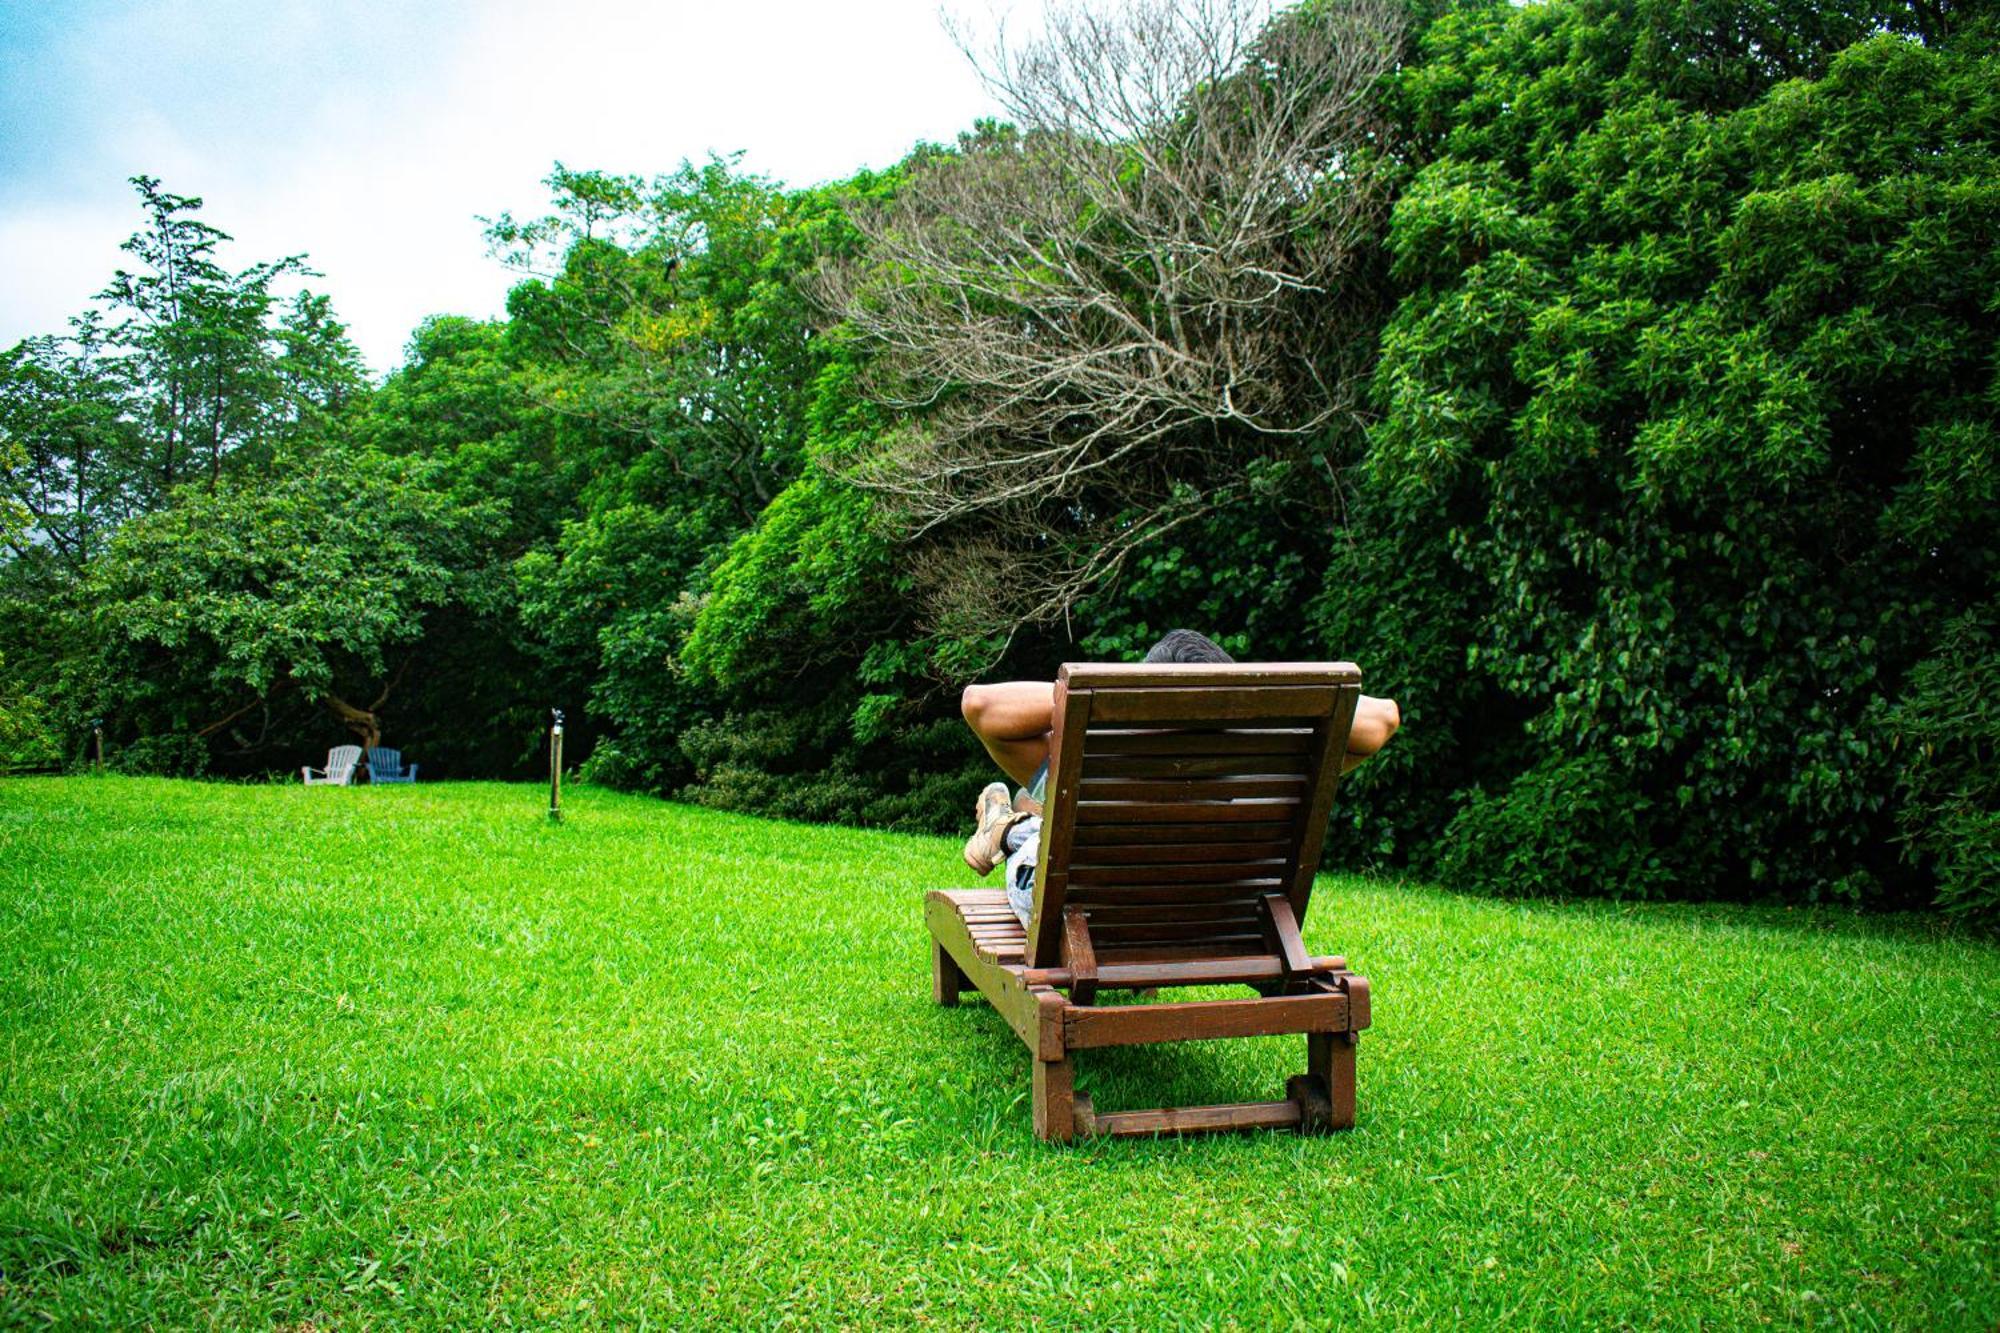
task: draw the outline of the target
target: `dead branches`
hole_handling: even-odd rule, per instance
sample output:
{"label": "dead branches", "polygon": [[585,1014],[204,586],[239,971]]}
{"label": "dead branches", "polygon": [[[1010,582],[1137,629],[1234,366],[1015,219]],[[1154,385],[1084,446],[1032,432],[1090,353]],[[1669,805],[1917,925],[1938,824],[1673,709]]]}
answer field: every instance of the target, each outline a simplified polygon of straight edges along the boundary
{"label": "dead branches", "polygon": [[869,392],[903,418],[904,428],[848,468],[912,534],[1012,564],[1013,623],[1050,617],[1115,572],[1131,550],[1236,492],[1255,460],[1278,458],[1352,414],[1373,298],[1363,275],[1386,206],[1374,88],[1400,55],[1403,11],[1391,0],[1349,0],[1265,18],[1248,0],[1139,0],[1110,7],[1063,4],[1032,39],[1011,44],[1002,31],[984,51],[954,32],[1014,123],[982,126],[956,149],[914,162],[893,203],[856,214],[869,243],[864,260],[825,271],[825,297],[874,347]]}

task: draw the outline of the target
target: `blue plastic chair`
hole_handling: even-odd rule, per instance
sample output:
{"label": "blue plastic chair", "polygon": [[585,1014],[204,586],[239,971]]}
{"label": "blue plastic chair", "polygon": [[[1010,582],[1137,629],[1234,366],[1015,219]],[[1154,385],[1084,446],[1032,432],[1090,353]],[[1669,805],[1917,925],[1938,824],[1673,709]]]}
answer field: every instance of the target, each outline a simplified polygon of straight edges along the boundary
{"label": "blue plastic chair", "polygon": [[399,750],[385,747],[369,747],[368,752],[370,784],[399,783],[413,783],[416,779],[418,766],[413,763],[404,768]]}

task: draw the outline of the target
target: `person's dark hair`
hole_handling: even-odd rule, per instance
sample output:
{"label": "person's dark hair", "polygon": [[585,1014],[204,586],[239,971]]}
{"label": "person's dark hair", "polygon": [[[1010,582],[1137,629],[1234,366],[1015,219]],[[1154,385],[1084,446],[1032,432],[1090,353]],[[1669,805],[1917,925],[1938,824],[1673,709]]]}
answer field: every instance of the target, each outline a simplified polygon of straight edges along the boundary
{"label": "person's dark hair", "polygon": [[1236,661],[1226,651],[1202,634],[1186,629],[1173,629],[1148,651],[1143,661],[1147,663],[1188,663],[1227,664]]}

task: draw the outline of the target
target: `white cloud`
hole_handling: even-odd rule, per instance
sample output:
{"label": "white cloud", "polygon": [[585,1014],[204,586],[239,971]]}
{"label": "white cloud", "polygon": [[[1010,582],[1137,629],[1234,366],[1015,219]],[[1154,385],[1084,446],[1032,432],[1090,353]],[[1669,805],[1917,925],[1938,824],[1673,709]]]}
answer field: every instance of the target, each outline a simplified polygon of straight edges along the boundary
{"label": "white cloud", "polygon": [[[555,8],[513,1],[413,19],[390,0],[377,15],[381,33],[326,25],[342,7],[292,5],[282,43],[263,33],[261,49],[216,49],[216,40],[259,46],[256,30],[185,44],[147,88],[106,90],[103,115],[87,123],[58,116],[40,130],[75,138],[42,154],[65,164],[7,181],[0,214],[0,341],[58,329],[108,279],[139,216],[123,177],[145,170],[174,191],[206,198],[205,218],[238,237],[231,263],[306,250],[374,369],[389,369],[414,325],[428,313],[498,314],[510,275],[485,255],[476,214],[539,211],[550,163],[652,174],[713,151],[746,150],[745,167],[802,185],[893,162],[920,138],[947,139],[993,109],[969,68],[944,35],[932,0],[883,0],[863,6],[752,0],[715,4],[598,0]],[[116,78],[105,49],[156,33],[135,15],[101,21],[84,49],[58,52],[105,79]]]}

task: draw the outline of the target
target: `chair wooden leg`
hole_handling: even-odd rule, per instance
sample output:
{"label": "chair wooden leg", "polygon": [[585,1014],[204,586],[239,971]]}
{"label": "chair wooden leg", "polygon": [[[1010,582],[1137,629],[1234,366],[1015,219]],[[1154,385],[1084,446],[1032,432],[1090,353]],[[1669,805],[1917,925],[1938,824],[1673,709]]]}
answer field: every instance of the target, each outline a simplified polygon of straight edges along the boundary
{"label": "chair wooden leg", "polygon": [[1075,1136],[1075,1104],[1072,1063],[1067,1059],[1052,1061],[1034,1059],[1032,1097],[1035,1133],[1044,1141],[1070,1142]]}
{"label": "chair wooden leg", "polygon": [[1326,1129],[1341,1130],[1352,1128],[1356,1119],[1356,1051],[1358,1034],[1352,1033],[1309,1034],[1308,1074],[1322,1081],[1328,1100]]}
{"label": "chair wooden leg", "polygon": [[962,970],[941,943],[933,939],[932,946],[933,997],[937,1004],[948,1007],[958,1006],[961,991],[968,981]]}

